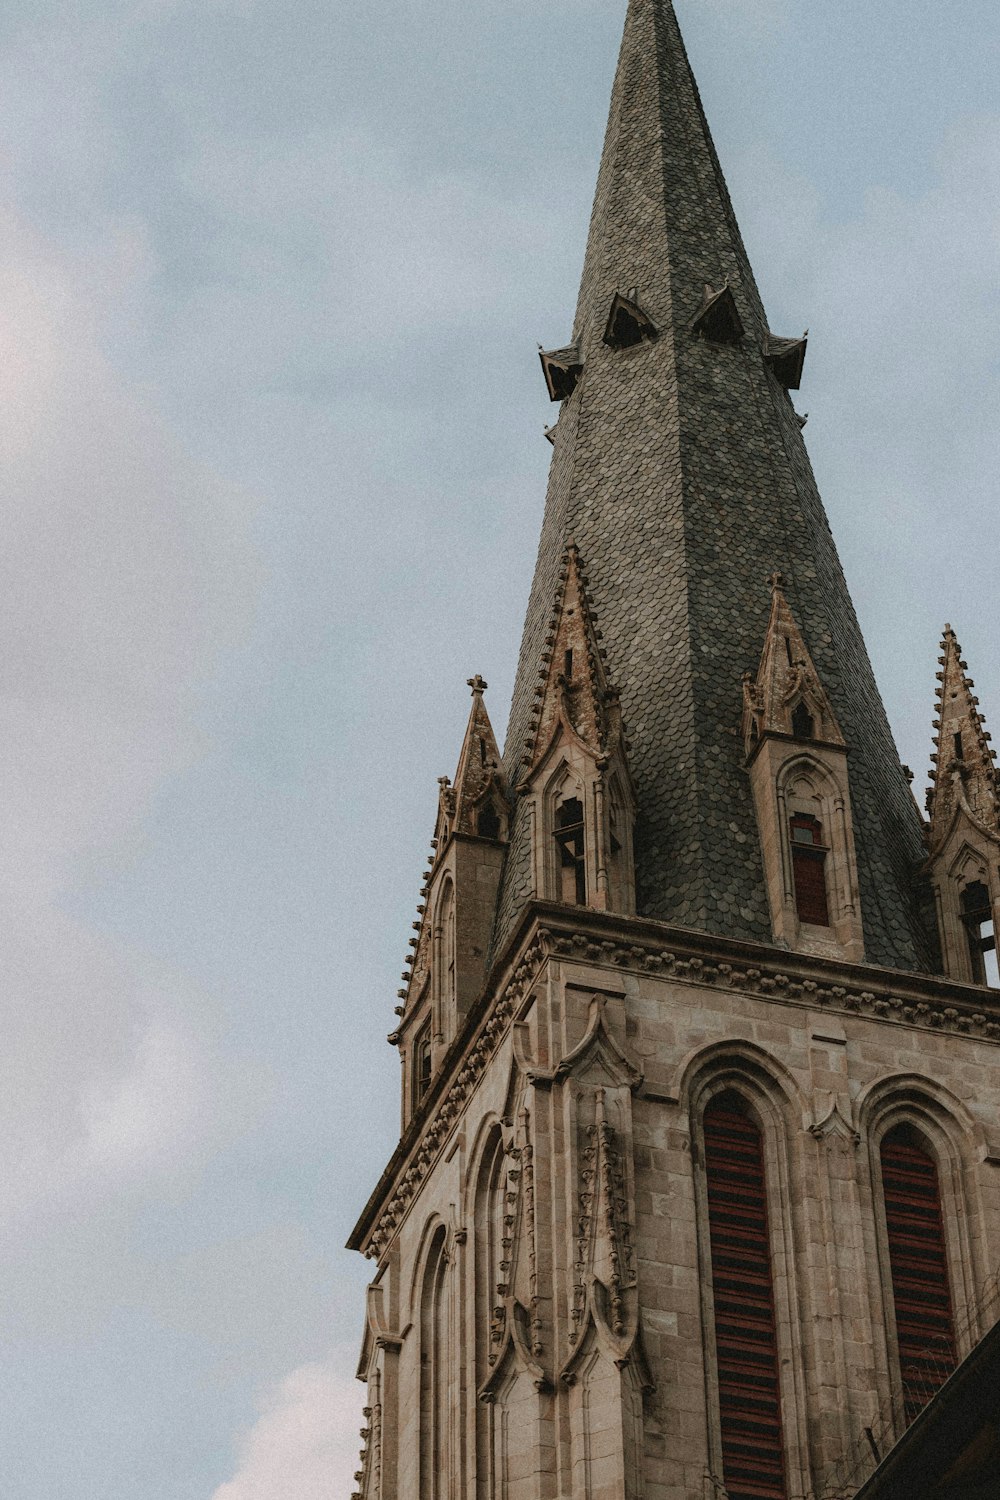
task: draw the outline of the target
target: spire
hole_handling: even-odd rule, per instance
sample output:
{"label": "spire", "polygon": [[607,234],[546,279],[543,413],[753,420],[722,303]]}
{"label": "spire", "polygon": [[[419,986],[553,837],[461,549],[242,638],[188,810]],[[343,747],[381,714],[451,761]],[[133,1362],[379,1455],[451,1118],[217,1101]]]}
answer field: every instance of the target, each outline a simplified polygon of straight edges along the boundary
{"label": "spire", "polygon": [[623,747],[618,694],[609,686],[596,621],[587,594],[585,572],[577,548],[571,543],[564,553],[552,615],[542,655],[534,709],[523,762],[527,779],[544,759],[561,732],[572,734],[597,761],[603,762],[609,755]]}
{"label": "spire", "polygon": [[1000,773],[974,690],[955,632],[950,625],[945,626],[939,663],[933,762],[930,778],[932,785],[927,799],[930,818],[930,843],[932,854],[944,844],[960,810],[965,811],[979,830],[995,839],[1000,835]]}
{"label": "spire", "polygon": [[447,840],[453,833],[498,838],[506,822],[507,802],[500,754],[484,700],[488,685],[479,674],[468,680],[473,702],[453,784],[447,777],[440,779],[439,815],[435,835],[438,850],[442,851]]}
{"label": "spire", "polygon": [[[511,785],[521,780],[526,740],[536,754],[552,698],[535,724],[539,670],[551,666],[551,607],[568,545],[574,540],[587,562],[589,598],[601,621],[606,676],[619,689],[637,805],[635,854],[638,913],[729,937],[770,941],[771,923],[739,732],[742,675],[757,659],[768,621],[759,581],[778,569],[835,725],[849,744],[862,906],[870,910],[870,961],[911,970],[932,966],[935,946],[913,878],[925,854],[920,818],[903,775],[789,395],[801,377],[805,340],[775,337],[768,325],[669,0],[630,0],[574,324],[563,349],[542,356],[550,395],[561,404],[537,565],[525,625],[504,761]],[[517,806],[493,949],[510,932],[526,893],[524,848],[531,836],[528,810]]]}
{"label": "spire", "polygon": [[763,652],[756,680],[751,673],[744,674],[744,708],[743,735],[746,752],[749,756],[763,737],[770,734],[822,742],[844,748],[845,743],[828,696],[819,679],[807,647],[782,590],[784,581],[781,574],[771,576],[772,608]]}

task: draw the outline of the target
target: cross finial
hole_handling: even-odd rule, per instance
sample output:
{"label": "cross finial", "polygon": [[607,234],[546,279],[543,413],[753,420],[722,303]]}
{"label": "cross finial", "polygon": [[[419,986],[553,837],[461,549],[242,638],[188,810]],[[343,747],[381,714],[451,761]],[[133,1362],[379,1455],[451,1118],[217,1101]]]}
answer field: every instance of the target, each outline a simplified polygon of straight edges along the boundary
{"label": "cross finial", "polygon": [[472,690],[474,696],[480,696],[488,689],[488,684],[481,675],[477,673],[474,677],[469,679],[467,684]]}
{"label": "cross finial", "polygon": [[785,581],[784,577],[781,573],[776,571],[769,577],[768,582],[772,592],[777,591],[783,588]]}

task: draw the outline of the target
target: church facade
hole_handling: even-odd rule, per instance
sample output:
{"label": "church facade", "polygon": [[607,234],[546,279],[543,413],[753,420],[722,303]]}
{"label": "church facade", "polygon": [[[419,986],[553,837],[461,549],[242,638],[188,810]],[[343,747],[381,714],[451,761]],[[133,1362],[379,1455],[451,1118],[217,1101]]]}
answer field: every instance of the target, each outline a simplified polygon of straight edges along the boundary
{"label": "church facade", "polygon": [[558,409],[548,496],[504,753],[494,738],[479,677],[454,780],[444,780],[394,1035],[403,1074],[402,1137],[350,1240],[373,1264],[359,1374],[369,1386],[359,1500],[831,1500],[856,1494],[882,1456],[996,1320],[1000,1235],[1000,993],[994,927],[1000,916],[1000,781],[969,672],[950,628],[941,643],[931,796],[925,817],[899,761],[793,408],[807,340],[774,333],[767,323],[669,0],[630,0],[574,325],[566,346],[540,355],[547,391]]}

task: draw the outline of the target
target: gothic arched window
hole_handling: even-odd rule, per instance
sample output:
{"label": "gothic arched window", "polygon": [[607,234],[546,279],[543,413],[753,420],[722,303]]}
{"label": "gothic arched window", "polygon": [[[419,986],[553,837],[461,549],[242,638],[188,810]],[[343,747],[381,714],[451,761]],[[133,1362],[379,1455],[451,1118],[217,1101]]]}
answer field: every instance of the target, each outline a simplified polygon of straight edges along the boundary
{"label": "gothic arched window", "polygon": [[579,798],[573,797],[561,802],[556,808],[554,836],[557,847],[560,888],[559,899],[570,904],[585,905],[587,898],[586,853],[583,804]]}
{"label": "gothic arched window", "polygon": [[419,1104],[430,1087],[432,1076],[432,1050],[431,1027],[429,1021],[423,1028],[415,1043],[413,1069],[413,1091],[414,1105]]}
{"label": "gothic arched window", "polygon": [[711,1254],[721,1439],[725,1483],[729,1500],[787,1500],[772,1262],[762,1135],[740,1094],[728,1091],[713,1098],[704,1112],[703,1130]]}
{"label": "gothic arched window", "polygon": [[974,982],[995,988],[1000,987],[1000,974],[998,970],[996,933],[989,890],[981,881],[976,881],[966,886],[961,895],[961,905],[962,917],[968,936]]}
{"label": "gothic arched window", "polygon": [[905,1422],[909,1424],[956,1368],[957,1358],[953,1310],[937,1163],[923,1137],[911,1125],[901,1124],[888,1131],[881,1141],[881,1165],[897,1342]]}
{"label": "gothic arched window", "polygon": [[446,1273],[445,1231],[443,1226],[436,1231],[429,1250],[422,1279],[420,1305],[420,1395],[419,1460],[421,1500],[448,1500],[449,1375],[449,1336]]}
{"label": "gothic arched window", "polygon": [[797,813],[790,819],[791,851],[797,912],[801,922],[816,926],[830,926],[830,918],[826,879],[826,864],[828,849],[824,840],[822,826],[818,819],[807,814]]}

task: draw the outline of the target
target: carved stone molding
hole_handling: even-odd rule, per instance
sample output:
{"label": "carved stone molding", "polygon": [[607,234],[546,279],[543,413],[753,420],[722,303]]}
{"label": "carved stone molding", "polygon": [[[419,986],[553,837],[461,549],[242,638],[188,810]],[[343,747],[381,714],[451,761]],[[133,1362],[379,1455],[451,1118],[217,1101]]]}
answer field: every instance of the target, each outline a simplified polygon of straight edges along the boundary
{"label": "carved stone molding", "polygon": [[[713,940],[671,929],[662,941],[626,942],[601,934],[602,914],[590,913],[593,931],[558,931],[558,908],[539,905],[545,923],[529,929],[530,941],[508,982],[455,1066],[453,1077],[431,1109],[419,1139],[399,1169],[383,1208],[361,1247],[369,1259],[382,1257],[419,1187],[438,1156],[483,1072],[510,1032],[517,1009],[549,959],[556,958],[664,977],[676,983],[738,991],[795,1006],[860,1016],[886,1023],[949,1032],[1000,1043],[1000,1009],[991,1009],[993,993],[933,977],[912,976],[858,966],[866,982],[853,985],[825,981],[821,960],[807,961],[819,978],[803,977],[801,956],[761,949],[751,962],[729,961],[712,952]],[[657,924],[649,922],[643,937]]]}

